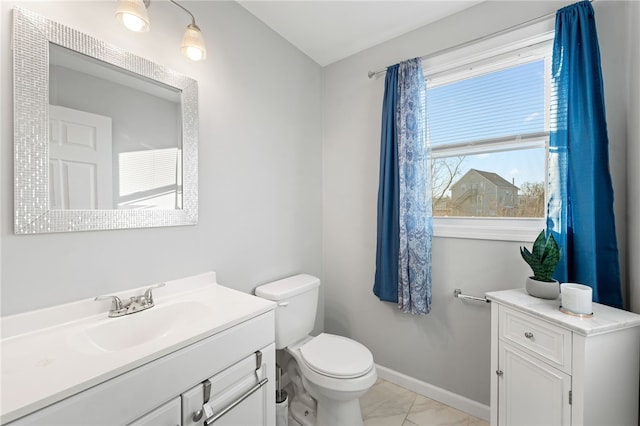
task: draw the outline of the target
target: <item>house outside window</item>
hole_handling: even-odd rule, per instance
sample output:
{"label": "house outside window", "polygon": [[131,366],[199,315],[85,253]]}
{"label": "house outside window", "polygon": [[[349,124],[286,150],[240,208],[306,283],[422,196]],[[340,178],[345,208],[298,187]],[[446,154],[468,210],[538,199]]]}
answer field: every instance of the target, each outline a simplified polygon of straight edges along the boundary
{"label": "house outside window", "polygon": [[[471,168],[461,177],[451,184],[449,200],[453,200],[456,202],[441,203],[441,205],[446,204],[446,210],[441,207],[440,215],[445,216],[508,217],[514,217],[519,213],[518,194],[519,188],[495,173],[478,170]],[[544,203],[544,197],[541,198],[540,203]]]}

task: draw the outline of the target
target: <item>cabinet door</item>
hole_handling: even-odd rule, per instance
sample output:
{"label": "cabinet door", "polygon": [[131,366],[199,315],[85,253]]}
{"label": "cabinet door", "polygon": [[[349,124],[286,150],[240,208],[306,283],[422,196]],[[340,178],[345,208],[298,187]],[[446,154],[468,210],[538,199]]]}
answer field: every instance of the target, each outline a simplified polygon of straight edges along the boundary
{"label": "cabinet door", "polygon": [[179,426],[181,423],[181,399],[178,397],[161,406],[133,422],[128,425],[130,426]]}
{"label": "cabinet door", "polygon": [[569,426],[571,422],[571,409],[569,403],[569,394],[571,387],[571,376],[521,352],[504,342],[499,343],[499,370],[501,374],[498,380],[498,425],[513,426],[549,426],[564,425]]}
{"label": "cabinet door", "polygon": [[[208,423],[217,426],[252,426],[273,425],[274,412],[269,408],[275,404],[273,400],[274,393],[272,383],[268,383],[268,378],[274,350],[270,347],[263,354],[263,363],[256,369],[256,355],[252,354],[209,379],[211,385],[208,405],[213,413],[212,418],[219,416],[218,420]],[[181,395],[182,401],[182,426],[202,426],[207,416],[194,418],[194,414],[202,408],[204,400],[204,386],[200,384]]]}

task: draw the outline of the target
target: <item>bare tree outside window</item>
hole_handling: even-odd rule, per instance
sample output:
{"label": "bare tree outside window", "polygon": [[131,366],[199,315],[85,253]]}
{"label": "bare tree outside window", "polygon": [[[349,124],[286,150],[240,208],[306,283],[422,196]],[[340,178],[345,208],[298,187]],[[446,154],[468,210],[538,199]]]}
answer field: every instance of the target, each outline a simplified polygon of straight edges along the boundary
{"label": "bare tree outside window", "polygon": [[518,216],[521,217],[545,217],[545,193],[544,182],[526,182],[521,185],[519,197]]}
{"label": "bare tree outside window", "polygon": [[432,159],[431,164],[432,188],[432,203],[435,216],[449,216],[452,214],[451,205],[450,189],[452,184],[462,175],[462,166],[466,156],[458,156],[436,159]]}

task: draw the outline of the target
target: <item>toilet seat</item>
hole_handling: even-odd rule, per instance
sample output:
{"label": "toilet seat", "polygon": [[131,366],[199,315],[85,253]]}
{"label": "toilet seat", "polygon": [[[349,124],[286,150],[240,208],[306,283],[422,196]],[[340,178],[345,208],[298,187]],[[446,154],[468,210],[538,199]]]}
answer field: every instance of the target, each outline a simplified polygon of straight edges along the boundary
{"label": "toilet seat", "polygon": [[372,369],[373,365],[373,358],[371,352],[363,345],[353,340],[340,336],[323,333],[303,344],[299,349],[303,360],[309,368],[319,374],[326,376],[343,379],[356,378],[364,375]]}

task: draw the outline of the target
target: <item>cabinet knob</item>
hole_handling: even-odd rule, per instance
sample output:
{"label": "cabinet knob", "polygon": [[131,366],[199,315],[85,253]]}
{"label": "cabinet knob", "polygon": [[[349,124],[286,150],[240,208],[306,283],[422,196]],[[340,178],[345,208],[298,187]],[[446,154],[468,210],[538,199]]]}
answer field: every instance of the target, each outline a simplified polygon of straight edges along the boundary
{"label": "cabinet knob", "polygon": [[525,332],[524,335],[527,339],[532,339],[534,335],[532,332]]}
{"label": "cabinet knob", "polygon": [[497,376],[501,376],[503,375],[503,371],[499,369],[497,371],[496,369],[496,374]]}

